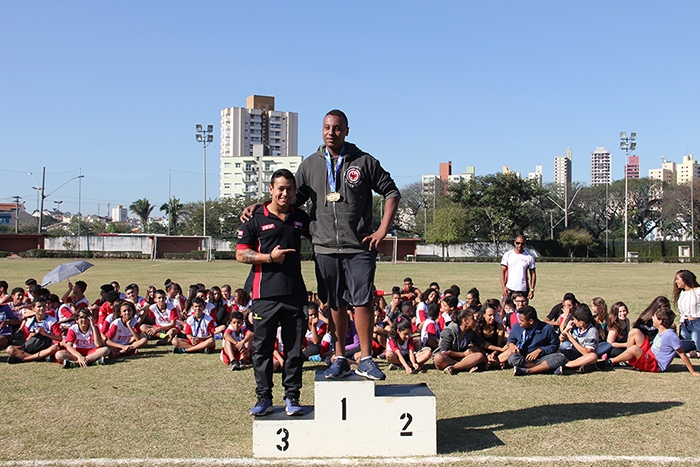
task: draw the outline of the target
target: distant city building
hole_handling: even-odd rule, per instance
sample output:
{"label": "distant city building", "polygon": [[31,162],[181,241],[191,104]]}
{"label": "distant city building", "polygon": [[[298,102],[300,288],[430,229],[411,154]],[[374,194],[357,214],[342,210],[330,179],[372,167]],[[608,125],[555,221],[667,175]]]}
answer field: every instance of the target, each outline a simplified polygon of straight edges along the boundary
{"label": "distant city building", "polygon": [[542,165],[536,165],[535,172],[529,172],[527,178],[530,180],[534,180],[538,186],[542,186],[543,178],[543,174]]}
{"label": "distant city building", "polygon": [[676,174],[676,166],[675,162],[670,161],[666,161],[666,159],[662,157],[662,167],[657,169],[648,169],[648,177],[652,179],[662,180],[664,182],[670,184],[675,184],[677,179]]}
{"label": "distant city building", "polygon": [[554,183],[559,194],[563,196],[566,187],[572,183],[572,153],[571,148],[567,148],[565,156],[556,156],[554,159]]}
{"label": "distant city building", "polygon": [[632,155],[628,157],[627,163],[625,167],[625,173],[627,178],[632,179],[640,179],[640,171],[639,156]]}
{"label": "distant city building", "polygon": [[452,161],[447,162],[441,162],[439,165],[439,175],[433,174],[425,174],[421,176],[422,189],[424,194],[432,194],[434,189],[435,183],[437,179],[441,180],[445,185],[449,183],[458,183],[462,181],[469,181],[475,177],[475,166],[467,166],[465,172],[460,174],[452,174]]}
{"label": "distant city building", "polygon": [[591,186],[610,184],[611,182],[611,153],[603,147],[596,147],[595,151],[591,155]]}
{"label": "distant city building", "polygon": [[691,177],[698,178],[700,177],[700,167],[697,162],[693,158],[693,154],[683,155],[683,162],[676,165],[676,183],[681,184],[690,182]]}
{"label": "distant city building", "polygon": [[234,107],[221,110],[220,182],[220,196],[225,197],[250,195],[259,197],[268,190],[266,184],[274,171],[281,168],[287,168],[295,174],[303,158],[298,155],[298,114],[294,112],[281,112],[274,109],[274,97],[253,95],[246,98],[246,108]]}
{"label": "distant city building", "polygon": [[519,178],[521,177],[521,176],[520,172],[511,171],[509,168],[509,166],[503,166],[502,169],[502,173],[505,174],[513,174]]}
{"label": "distant city building", "polygon": [[121,205],[116,205],[111,211],[112,222],[117,222],[122,223],[127,222],[128,214],[128,209]]}

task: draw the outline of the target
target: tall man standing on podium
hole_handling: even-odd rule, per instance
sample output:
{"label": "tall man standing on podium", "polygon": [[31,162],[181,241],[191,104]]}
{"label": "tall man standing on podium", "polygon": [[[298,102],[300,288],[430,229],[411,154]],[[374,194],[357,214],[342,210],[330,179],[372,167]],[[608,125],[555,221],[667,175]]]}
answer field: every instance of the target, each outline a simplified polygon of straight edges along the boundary
{"label": "tall man standing on podium", "polygon": [[[310,200],[311,232],[320,300],[330,308],[334,326],[335,360],[325,372],[326,379],[337,379],[349,375],[351,370],[345,355],[345,342],[348,324],[347,310],[350,305],[354,311],[354,321],[359,335],[361,356],[355,373],[369,379],[384,380],[386,375],[378,368],[371,355],[372,346],[374,281],[376,265],[376,248],[388,232],[400,201],[400,193],[390,175],[374,157],[345,140],[349,132],[348,120],[343,112],[336,109],[327,113],[323,121],[322,133],[324,144],[313,154],[302,162],[296,175],[297,191],[294,205],[299,206]],[[372,191],[384,196],[384,212],[379,229],[372,231]]]}

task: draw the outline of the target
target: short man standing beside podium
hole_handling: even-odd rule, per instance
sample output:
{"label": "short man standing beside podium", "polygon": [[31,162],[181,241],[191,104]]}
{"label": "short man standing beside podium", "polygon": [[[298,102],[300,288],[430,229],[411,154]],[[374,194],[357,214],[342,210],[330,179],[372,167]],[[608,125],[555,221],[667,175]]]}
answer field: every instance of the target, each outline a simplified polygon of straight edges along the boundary
{"label": "short man standing beside podium", "polygon": [[286,415],[303,415],[302,408],[299,404],[299,396],[302,383],[302,368],[303,364],[302,343],[307,325],[303,309],[307,299],[306,290],[301,271],[300,252],[302,235],[308,236],[309,216],[303,211],[292,207],[296,189],[295,177],[289,170],[281,169],[273,174],[270,186],[271,201],[255,208],[250,219],[239,227],[236,260],[253,265],[245,288],[252,291],[252,312],[255,325],[253,342],[254,350],[252,358],[256,383],[257,404],[250,409],[250,415],[261,416],[272,412],[272,383],[273,366],[272,359],[278,324],[281,324],[281,333],[285,354],[282,379],[285,390]]}

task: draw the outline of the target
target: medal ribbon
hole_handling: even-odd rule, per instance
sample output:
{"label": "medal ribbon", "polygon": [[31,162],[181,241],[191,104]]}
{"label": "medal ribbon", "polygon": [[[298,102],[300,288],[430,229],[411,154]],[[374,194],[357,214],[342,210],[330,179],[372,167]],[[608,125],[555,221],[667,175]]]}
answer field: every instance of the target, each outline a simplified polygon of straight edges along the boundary
{"label": "medal ribbon", "polygon": [[336,168],[334,173],[332,166],[332,162],[330,154],[327,148],[325,150],[325,156],[327,167],[328,178],[329,186],[331,193],[336,192],[336,182],[340,176],[341,167],[342,165],[345,148],[344,145],[337,159]]}

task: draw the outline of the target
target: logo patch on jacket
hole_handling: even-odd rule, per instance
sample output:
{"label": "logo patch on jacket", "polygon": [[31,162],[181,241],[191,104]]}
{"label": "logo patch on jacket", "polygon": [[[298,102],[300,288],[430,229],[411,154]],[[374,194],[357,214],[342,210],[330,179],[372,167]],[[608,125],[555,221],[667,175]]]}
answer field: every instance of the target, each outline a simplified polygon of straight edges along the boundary
{"label": "logo patch on jacket", "polygon": [[262,231],[265,231],[276,228],[275,227],[275,225],[273,224],[266,224],[261,226]]}
{"label": "logo patch on jacket", "polygon": [[243,232],[242,230],[238,230],[237,235],[239,239],[243,237]]}
{"label": "logo patch on jacket", "polygon": [[346,172],[346,178],[348,182],[352,185],[355,185],[361,181],[361,172],[360,168],[355,166],[350,166]]}
{"label": "logo patch on jacket", "polygon": [[295,221],[294,224],[295,228],[299,229],[303,229],[303,223],[299,221]]}

